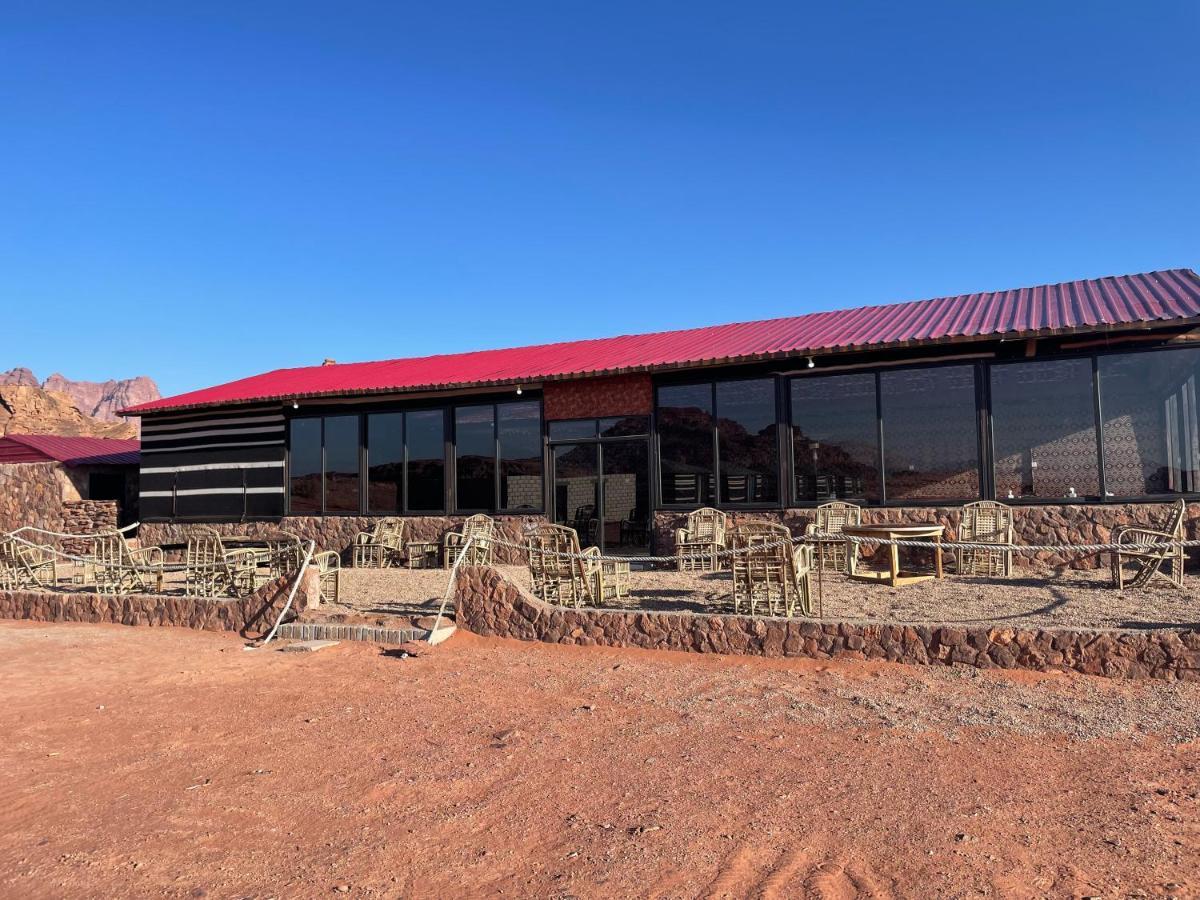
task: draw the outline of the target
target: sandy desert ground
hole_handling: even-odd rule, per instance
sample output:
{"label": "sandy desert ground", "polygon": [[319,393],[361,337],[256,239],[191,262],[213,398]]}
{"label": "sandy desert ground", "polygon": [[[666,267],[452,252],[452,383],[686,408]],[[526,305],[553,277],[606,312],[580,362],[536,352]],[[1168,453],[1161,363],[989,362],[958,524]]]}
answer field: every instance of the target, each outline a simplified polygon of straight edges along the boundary
{"label": "sandy desert ground", "polygon": [[450,897],[966,897],[1197,896],[1200,892],[1200,685],[1124,683],[1086,677],[924,669],[882,664],[747,659],[526,644],[463,635],[416,658],[367,644],[345,644],[313,654],[248,651],[232,636],[167,629],[6,622],[0,633],[0,894],[15,897]]}

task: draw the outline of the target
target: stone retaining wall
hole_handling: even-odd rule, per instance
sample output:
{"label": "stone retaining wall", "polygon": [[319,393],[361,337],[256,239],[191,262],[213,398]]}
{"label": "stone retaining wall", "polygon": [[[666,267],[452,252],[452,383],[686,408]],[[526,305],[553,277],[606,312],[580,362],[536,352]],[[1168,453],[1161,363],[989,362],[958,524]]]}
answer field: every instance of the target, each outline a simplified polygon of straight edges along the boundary
{"label": "stone retaining wall", "polygon": [[480,635],[553,643],[781,657],[872,659],[922,665],[967,665],[983,668],[1015,668],[1043,671],[1067,670],[1116,678],[1200,680],[1200,630],[1174,629],[1135,632],[1013,627],[973,627],[840,622],[684,613],[616,611],[556,607],[535,599],[490,566],[459,569],[456,587],[456,623]]}
{"label": "stone retaining wall", "polygon": [[[1024,506],[1014,508],[1015,544],[1095,544],[1108,542],[1116,525],[1138,525],[1160,529],[1170,513],[1170,503],[1154,504],[1099,504]],[[929,507],[863,508],[864,523],[904,522],[937,522],[946,526],[948,536],[955,535],[960,519],[960,507]],[[1014,553],[1014,565],[1027,567],[1082,568],[1098,568],[1108,563],[1100,554],[1081,556],[1041,552],[1034,554]],[[782,511],[759,511],[730,513],[731,522],[753,519],[779,522],[787,526],[795,536],[801,535],[813,516],[813,509],[789,509]],[[668,554],[673,552],[675,529],[685,525],[686,513],[659,511],[654,518],[655,553]],[[1200,503],[1192,503],[1187,508],[1185,530],[1189,538],[1195,538],[1200,532]],[[863,556],[869,556],[872,551],[870,547],[862,547]]]}
{"label": "stone retaining wall", "polygon": [[[224,536],[233,536],[257,538],[285,531],[298,535],[303,540],[315,540],[318,551],[332,550],[341,553],[344,564],[350,564],[355,537],[359,532],[370,531],[381,517],[345,516],[288,516],[276,522],[250,522],[216,523],[210,526]],[[459,529],[466,516],[407,516],[403,518],[405,524],[404,541],[440,542],[447,531]],[[150,522],[141,524],[139,535],[142,546],[185,543],[194,526],[187,523]],[[545,522],[545,517],[540,515],[522,516],[495,516],[499,537],[511,542],[525,545],[524,529],[527,524]],[[524,563],[523,553],[505,548],[497,548],[497,559],[501,562]]]}
{"label": "stone retaining wall", "polygon": [[[277,619],[286,602],[294,577],[289,575],[275,579],[248,597],[231,599],[146,595],[103,595],[95,593],[72,594],[30,590],[0,591],[0,618],[52,622],[77,622],[156,626],[172,626],[215,631],[235,631],[247,637],[257,637],[266,633]],[[312,569],[306,571],[289,611],[287,621],[293,621],[307,609],[318,604],[320,599],[318,573]]]}

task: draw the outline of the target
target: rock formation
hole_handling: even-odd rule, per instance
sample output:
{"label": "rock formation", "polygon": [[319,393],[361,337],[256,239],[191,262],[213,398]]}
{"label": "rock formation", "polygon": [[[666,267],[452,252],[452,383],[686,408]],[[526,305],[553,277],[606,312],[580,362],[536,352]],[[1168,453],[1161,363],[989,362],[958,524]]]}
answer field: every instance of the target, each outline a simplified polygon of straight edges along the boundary
{"label": "rock formation", "polygon": [[82,413],[66,394],[24,384],[0,384],[0,434],[16,433],[51,434],[116,438],[133,438],[139,436],[136,422],[105,422]]}
{"label": "rock formation", "polygon": [[120,409],[157,399],[161,396],[155,382],[146,376],[100,382],[70,380],[55,372],[41,385],[44,390],[60,392],[70,397],[80,411],[86,415],[106,421],[122,421],[116,413]]}

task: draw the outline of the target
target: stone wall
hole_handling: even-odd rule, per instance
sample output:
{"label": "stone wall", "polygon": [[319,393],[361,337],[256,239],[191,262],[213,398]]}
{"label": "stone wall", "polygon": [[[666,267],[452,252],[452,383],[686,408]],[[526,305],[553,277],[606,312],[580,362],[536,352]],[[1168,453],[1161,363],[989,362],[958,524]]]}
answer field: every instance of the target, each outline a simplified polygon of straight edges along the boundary
{"label": "stone wall", "polygon": [[881,660],[922,665],[967,665],[976,667],[1057,671],[1068,670],[1107,677],[1200,680],[1200,630],[1178,629],[1134,632],[1002,627],[972,627],[822,621],[685,613],[616,611],[556,607],[532,598],[492,567],[472,567],[459,570],[456,587],[456,624],[480,635],[553,643],[763,656]]}
{"label": "stone wall", "polygon": [[[1015,507],[1015,544],[1094,544],[1108,542],[1114,526],[1134,524],[1149,527],[1161,527],[1169,515],[1170,503],[1152,504],[1091,504],[1030,506]],[[955,534],[960,518],[960,506],[931,508],[909,507],[885,508],[864,508],[863,523],[904,522],[938,522],[946,526],[948,539]],[[1014,554],[1014,565],[1030,567],[1077,568],[1096,568],[1107,564],[1107,560],[1096,554],[1085,556],[1061,555],[1050,552]],[[747,520],[768,520],[784,524],[799,537],[813,517],[813,509],[789,509],[782,511],[744,511],[730,514],[731,522]],[[685,525],[686,512],[658,511],[654,518],[655,553],[666,555],[673,552],[674,530]],[[1200,502],[1188,505],[1185,526],[1187,536],[1194,539],[1200,532]],[[871,549],[865,546],[862,551],[864,557],[870,555]]]}
{"label": "stone wall", "polygon": [[[73,594],[38,591],[0,591],[0,618],[52,622],[77,622],[156,626],[172,626],[215,631],[235,631],[247,637],[257,637],[266,633],[275,622],[286,603],[293,577],[289,575],[274,580],[246,598],[225,599],[176,596]],[[285,621],[293,621],[307,609],[320,603],[319,576],[314,568],[306,571]]]}
{"label": "stone wall", "polygon": [[60,532],[63,522],[63,478],[60,464],[53,462],[40,463],[19,463],[0,465],[0,532],[7,532],[23,526],[32,526]]}
{"label": "stone wall", "polygon": [[[118,505],[116,501],[75,500],[62,502],[62,532],[73,534],[93,534],[103,531],[115,529],[118,523]],[[74,554],[84,554],[91,551],[91,541],[63,539],[62,547],[66,552]]]}
{"label": "stone wall", "polygon": [[[316,542],[318,551],[332,550],[341,553],[345,564],[350,564],[355,536],[360,532],[371,530],[380,517],[348,516],[288,516],[276,522],[215,523],[210,526],[224,536],[233,536],[259,538],[285,531]],[[440,542],[445,534],[460,527],[466,516],[406,516],[404,541]],[[152,523],[143,523],[138,532],[142,546],[156,546],[185,543],[194,525],[189,523]],[[494,516],[500,538],[523,546],[525,526],[545,522],[545,517],[540,515],[518,516]],[[523,554],[498,546],[496,555],[499,562],[524,562]]]}

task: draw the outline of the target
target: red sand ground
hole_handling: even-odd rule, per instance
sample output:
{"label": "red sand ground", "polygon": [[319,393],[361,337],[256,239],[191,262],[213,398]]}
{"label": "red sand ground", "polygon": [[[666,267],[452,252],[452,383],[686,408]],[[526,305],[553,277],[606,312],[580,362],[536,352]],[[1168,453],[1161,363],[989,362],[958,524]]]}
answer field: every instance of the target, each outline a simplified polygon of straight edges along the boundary
{"label": "red sand ground", "polygon": [[866,664],[758,660],[522,644],[460,635],[430,654],[404,660],[372,646],[346,644],[315,654],[249,653],[231,636],[166,629],[0,622],[0,894],[13,897],[529,896],[544,897],[1027,897],[1200,895],[1200,752],[1195,741],[1200,687]]}

